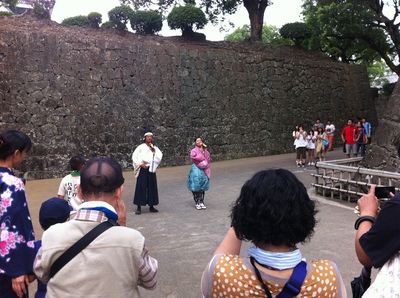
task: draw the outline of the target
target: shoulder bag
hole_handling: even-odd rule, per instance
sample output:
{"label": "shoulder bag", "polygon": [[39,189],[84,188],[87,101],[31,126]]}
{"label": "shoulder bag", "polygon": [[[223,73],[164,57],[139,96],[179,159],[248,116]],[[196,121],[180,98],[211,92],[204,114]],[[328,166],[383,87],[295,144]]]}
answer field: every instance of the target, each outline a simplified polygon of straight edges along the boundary
{"label": "shoulder bag", "polygon": [[[292,275],[284,286],[282,290],[275,298],[291,298],[296,296],[300,293],[301,287],[305,279],[307,272],[306,268],[307,264],[303,260],[295,266]],[[250,257],[250,261],[254,268],[258,279],[261,283],[268,298],[272,298],[272,295],[262,279],[259,271],[254,263],[255,259],[252,257]]]}

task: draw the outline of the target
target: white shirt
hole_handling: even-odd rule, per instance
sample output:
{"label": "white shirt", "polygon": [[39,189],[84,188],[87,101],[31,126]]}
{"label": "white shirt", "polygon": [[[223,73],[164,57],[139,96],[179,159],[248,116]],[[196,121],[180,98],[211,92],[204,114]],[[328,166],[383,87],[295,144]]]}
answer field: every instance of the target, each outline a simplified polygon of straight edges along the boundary
{"label": "white shirt", "polygon": [[331,125],[326,125],[325,130],[328,136],[332,136],[334,135],[335,127],[333,124],[329,124]]}
{"label": "white shirt", "polygon": [[132,155],[132,158],[134,169],[142,164],[146,164],[149,168],[149,172],[154,173],[155,173],[157,168],[161,162],[162,157],[163,155],[159,148],[155,146],[154,145],[155,153],[154,155],[153,153],[149,146],[148,147],[146,143],[143,143],[136,148]]}

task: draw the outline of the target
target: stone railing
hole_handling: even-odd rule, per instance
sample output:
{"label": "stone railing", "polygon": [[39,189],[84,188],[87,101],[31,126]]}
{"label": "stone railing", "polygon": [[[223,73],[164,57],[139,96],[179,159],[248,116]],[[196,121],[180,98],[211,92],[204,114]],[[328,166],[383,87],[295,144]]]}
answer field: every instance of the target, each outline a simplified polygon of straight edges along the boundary
{"label": "stone railing", "polygon": [[358,157],[352,158],[320,162],[316,163],[317,173],[311,175],[316,179],[312,184],[315,188],[316,193],[325,196],[330,196],[332,199],[338,196],[341,201],[347,199],[348,202],[356,201],[358,198],[367,193],[370,185],[375,184],[381,186],[395,186],[396,194],[400,189],[400,173],[391,172],[376,170],[360,167],[359,164],[363,158]]}

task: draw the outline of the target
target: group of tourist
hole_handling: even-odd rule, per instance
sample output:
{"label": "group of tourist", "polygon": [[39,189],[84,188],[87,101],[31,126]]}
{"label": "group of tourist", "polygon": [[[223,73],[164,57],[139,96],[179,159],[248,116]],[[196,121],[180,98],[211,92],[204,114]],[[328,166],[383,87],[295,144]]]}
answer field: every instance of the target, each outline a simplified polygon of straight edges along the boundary
{"label": "group of tourist", "polygon": [[[299,167],[305,167],[307,163],[307,165],[311,166],[315,165],[316,158],[319,158],[320,161],[326,161],[326,151],[333,151],[333,139],[334,135],[335,127],[329,119],[325,130],[324,125],[319,118],[318,118],[313,126],[308,131],[308,132],[304,130],[303,125],[296,126],[294,132],[293,130],[294,145],[296,153],[296,165]],[[305,161],[308,160],[308,163]]]}
{"label": "group of tourist", "polygon": [[360,151],[361,157],[364,157],[366,151],[366,147],[371,141],[371,132],[372,128],[370,124],[364,116],[362,119],[357,121],[355,126],[352,119],[348,119],[346,128],[345,126],[342,132],[341,137],[344,144],[343,150],[346,154],[346,158],[351,158],[351,154],[353,154],[353,157],[357,157]]}
{"label": "group of tourist", "polygon": [[[334,144],[335,126],[329,118],[325,127],[319,118],[317,118],[313,126],[307,132],[302,125],[297,125],[292,133],[296,155],[296,164],[298,167],[313,166],[317,158],[321,161],[325,161],[327,152],[333,150]],[[346,127],[343,128],[341,135],[344,145],[343,150],[348,158],[352,153],[355,158],[360,153],[362,157],[365,155],[366,147],[371,141],[371,125],[364,117],[353,126],[353,121],[349,119]]]}

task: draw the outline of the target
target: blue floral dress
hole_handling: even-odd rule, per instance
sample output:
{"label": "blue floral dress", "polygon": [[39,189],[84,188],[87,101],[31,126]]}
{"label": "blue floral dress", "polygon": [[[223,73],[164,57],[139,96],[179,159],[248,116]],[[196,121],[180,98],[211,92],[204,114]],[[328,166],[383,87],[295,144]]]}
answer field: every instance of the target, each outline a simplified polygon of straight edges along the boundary
{"label": "blue floral dress", "polygon": [[0,288],[3,293],[10,290],[11,282],[11,278],[15,278],[33,272],[33,263],[35,255],[34,246],[34,233],[25,193],[25,186],[22,180],[15,176],[12,170],[4,167],[0,167]]}

